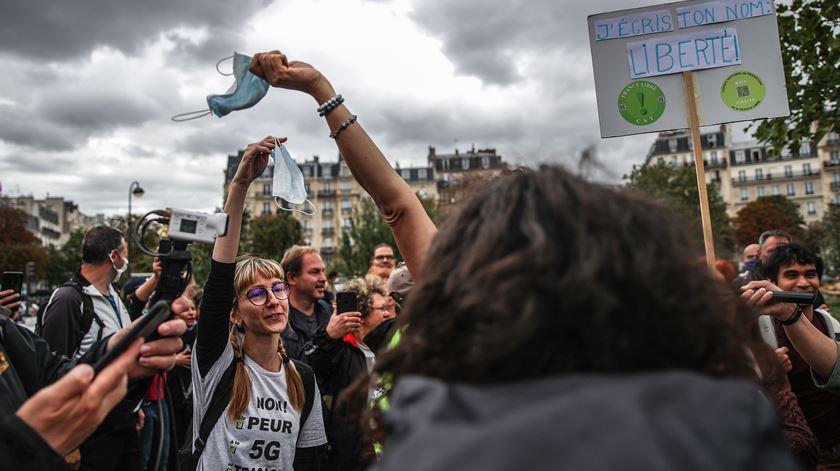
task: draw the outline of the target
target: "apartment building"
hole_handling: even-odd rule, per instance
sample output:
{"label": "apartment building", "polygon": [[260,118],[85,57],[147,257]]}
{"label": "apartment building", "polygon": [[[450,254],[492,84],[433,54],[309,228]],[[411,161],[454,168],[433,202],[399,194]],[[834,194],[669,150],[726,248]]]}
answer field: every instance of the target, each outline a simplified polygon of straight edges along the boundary
{"label": "apartment building", "polygon": [[104,215],[98,215],[93,217],[82,214],[78,209],[78,205],[59,196],[47,196],[41,200],[31,195],[27,196],[5,196],[0,199],[0,205],[22,210],[27,216],[27,227],[39,240],[44,247],[60,248],[69,238],[71,233],[76,230],[86,231],[98,224],[104,224]]}

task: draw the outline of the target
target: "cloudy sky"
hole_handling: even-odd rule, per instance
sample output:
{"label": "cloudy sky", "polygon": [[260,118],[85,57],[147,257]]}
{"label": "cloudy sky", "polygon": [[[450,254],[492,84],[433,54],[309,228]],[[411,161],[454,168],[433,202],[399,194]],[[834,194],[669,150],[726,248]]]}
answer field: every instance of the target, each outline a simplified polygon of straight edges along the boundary
{"label": "cloudy sky", "polygon": [[494,146],[506,161],[520,163],[556,162],[575,168],[578,153],[589,145],[598,144],[598,157],[608,169],[595,177],[614,182],[643,160],[654,135],[600,139],[586,21],[589,14],[661,3],[649,0],[589,0],[585,2],[566,0],[236,0],[84,0],[80,2],[5,0],[0,18],[0,56],[5,70],[0,76],[0,181],[4,195],[58,195],[75,201],[86,214],[126,212],[129,183],[139,180],[147,194],[131,201],[135,212],[169,206],[208,211],[221,204],[223,173],[227,155],[268,134],[288,136],[288,151],[299,161],[319,154],[323,160],[336,160],[337,152],[310,96],[274,88],[256,107],[221,118],[207,117],[185,123],[170,122],[171,115],[206,108],[206,95],[225,92],[233,80],[216,73],[215,62],[237,51],[248,54],[277,48],[322,70],[393,164],[423,164],[430,144],[442,152]]}

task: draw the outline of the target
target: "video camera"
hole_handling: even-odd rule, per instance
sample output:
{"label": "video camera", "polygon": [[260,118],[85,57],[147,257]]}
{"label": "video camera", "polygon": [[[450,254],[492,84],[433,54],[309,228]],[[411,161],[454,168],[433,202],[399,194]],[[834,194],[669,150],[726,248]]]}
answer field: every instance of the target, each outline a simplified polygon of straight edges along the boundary
{"label": "video camera", "polygon": [[[143,216],[135,228],[134,239],[141,251],[160,260],[162,271],[155,291],[150,300],[150,306],[161,300],[170,302],[179,297],[192,279],[192,254],[186,249],[191,242],[213,243],[216,237],[227,235],[228,215],[224,213],[211,214],[172,208],[152,211]],[[151,250],[144,244],[143,236],[151,223],[162,224],[161,237],[157,253]]]}

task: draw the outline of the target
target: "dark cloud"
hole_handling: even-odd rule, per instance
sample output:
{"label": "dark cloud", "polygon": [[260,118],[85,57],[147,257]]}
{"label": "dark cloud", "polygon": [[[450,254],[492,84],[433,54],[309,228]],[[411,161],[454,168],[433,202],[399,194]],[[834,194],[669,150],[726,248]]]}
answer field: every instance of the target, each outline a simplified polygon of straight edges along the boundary
{"label": "dark cloud", "polygon": [[156,103],[150,100],[132,95],[126,91],[100,91],[88,89],[77,93],[59,94],[51,97],[47,97],[36,107],[35,114],[42,119],[48,120],[58,125],[70,127],[88,133],[112,129],[118,126],[137,126],[160,113]]}
{"label": "dark cloud", "polygon": [[[524,77],[516,68],[517,60],[525,54],[533,54],[538,57],[546,51],[560,49],[589,54],[587,22],[588,15],[617,9],[614,1],[606,0],[590,0],[583,2],[548,0],[438,0],[423,2],[416,2],[413,17],[416,22],[444,42],[443,50],[454,63],[461,74],[477,76],[487,84],[511,85]],[[631,0],[630,4],[622,4],[620,8],[629,8],[657,2],[642,0]]]}
{"label": "dark cloud", "polygon": [[35,3],[23,0],[8,0],[3,2],[3,13],[0,17],[0,49],[25,57],[62,61],[85,55],[97,46],[109,46],[128,54],[135,54],[161,33],[178,27],[195,28],[208,27],[211,37],[217,29],[225,30],[234,29],[260,9],[269,4],[268,0],[213,1],[199,0],[147,0],[143,1],[121,0],[87,0],[80,2],[70,2],[62,0],[46,0]]}

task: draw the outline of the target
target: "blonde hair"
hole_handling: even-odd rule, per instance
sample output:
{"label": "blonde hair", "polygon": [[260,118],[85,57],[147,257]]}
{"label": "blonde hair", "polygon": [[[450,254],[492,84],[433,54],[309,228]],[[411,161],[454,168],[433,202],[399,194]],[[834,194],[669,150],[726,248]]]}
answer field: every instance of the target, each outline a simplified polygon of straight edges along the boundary
{"label": "blonde hair", "polygon": [[[238,419],[247,408],[251,394],[251,382],[244,364],[244,345],[247,332],[242,324],[243,333],[241,337],[234,324],[230,325],[229,339],[234,352],[235,375],[228,415],[233,420]],[[238,300],[248,286],[254,283],[258,276],[283,279],[283,268],[275,261],[250,255],[237,256],[234,277],[234,284],[236,299],[233,306],[234,311],[238,309]],[[288,393],[290,403],[295,410],[302,411],[305,399],[305,394],[302,380],[299,373],[287,354],[282,339],[278,338],[277,350],[283,361]]]}

